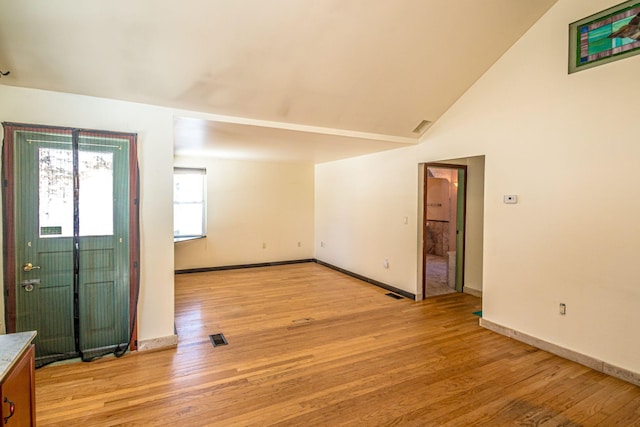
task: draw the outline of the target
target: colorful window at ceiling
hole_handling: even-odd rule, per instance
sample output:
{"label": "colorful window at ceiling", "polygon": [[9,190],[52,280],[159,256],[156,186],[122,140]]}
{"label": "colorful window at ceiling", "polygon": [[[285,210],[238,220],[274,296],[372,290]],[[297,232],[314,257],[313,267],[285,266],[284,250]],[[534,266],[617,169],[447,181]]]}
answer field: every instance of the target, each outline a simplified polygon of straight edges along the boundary
{"label": "colorful window at ceiling", "polygon": [[571,73],[640,53],[640,3],[636,0],[632,2],[627,2],[581,20],[570,24],[570,55],[569,72]]}

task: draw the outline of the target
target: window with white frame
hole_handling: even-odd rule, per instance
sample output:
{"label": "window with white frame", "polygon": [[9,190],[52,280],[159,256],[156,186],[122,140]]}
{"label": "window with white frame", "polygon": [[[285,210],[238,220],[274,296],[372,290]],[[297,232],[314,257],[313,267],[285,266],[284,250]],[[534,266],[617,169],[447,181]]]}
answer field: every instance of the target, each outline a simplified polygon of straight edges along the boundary
{"label": "window with white frame", "polygon": [[206,236],[206,170],[195,168],[174,168],[174,241],[202,238]]}

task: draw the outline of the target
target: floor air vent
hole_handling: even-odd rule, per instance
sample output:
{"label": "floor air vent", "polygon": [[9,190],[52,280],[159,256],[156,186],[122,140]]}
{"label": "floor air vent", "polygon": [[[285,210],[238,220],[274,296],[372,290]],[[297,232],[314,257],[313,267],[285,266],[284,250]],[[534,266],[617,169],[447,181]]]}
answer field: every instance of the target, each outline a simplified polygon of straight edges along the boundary
{"label": "floor air vent", "polygon": [[220,334],[215,334],[209,335],[210,340],[213,346],[227,345],[228,343],[226,339],[222,333],[218,333]]}
{"label": "floor air vent", "polygon": [[402,296],[392,293],[389,293],[385,294],[385,295],[395,299],[398,300],[403,298]]}

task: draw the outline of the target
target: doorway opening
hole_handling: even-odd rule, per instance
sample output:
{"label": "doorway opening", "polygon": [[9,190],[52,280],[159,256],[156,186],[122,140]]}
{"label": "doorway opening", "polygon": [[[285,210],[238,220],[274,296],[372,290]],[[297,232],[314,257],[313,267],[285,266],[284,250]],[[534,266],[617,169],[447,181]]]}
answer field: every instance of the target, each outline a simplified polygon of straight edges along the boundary
{"label": "doorway opening", "polygon": [[463,291],[464,281],[466,204],[466,188],[467,166],[459,165],[435,163],[427,163],[425,167],[424,182],[423,231],[423,256],[422,293],[425,298],[434,296]]}

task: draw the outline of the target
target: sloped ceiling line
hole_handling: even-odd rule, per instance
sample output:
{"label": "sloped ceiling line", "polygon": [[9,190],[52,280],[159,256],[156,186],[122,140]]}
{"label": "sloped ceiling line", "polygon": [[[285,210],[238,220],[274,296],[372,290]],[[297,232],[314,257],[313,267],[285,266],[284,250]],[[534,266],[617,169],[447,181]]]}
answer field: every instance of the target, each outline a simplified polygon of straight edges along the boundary
{"label": "sloped ceiling line", "polygon": [[[322,1],[280,0],[191,0],[179,3],[167,0],[111,0],[107,2],[20,0],[0,0],[0,64],[12,72],[0,80],[2,84],[144,103],[186,111],[274,123],[286,123],[300,141],[315,141],[318,133],[327,135],[326,142],[298,143],[300,157],[315,162],[389,149],[389,144],[408,143],[417,137],[413,130],[423,120],[435,121],[557,1],[553,0],[520,1],[508,0],[331,0]],[[233,141],[238,151],[250,155],[264,132],[259,125],[242,130],[243,138]],[[212,133],[203,136],[208,152],[216,154],[220,126],[214,123],[201,126]],[[274,157],[284,149],[275,141],[261,144],[261,150],[271,143]],[[189,145],[177,127],[175,137],[178,148]],[[358,142],[346,142],[350,131]]]}

